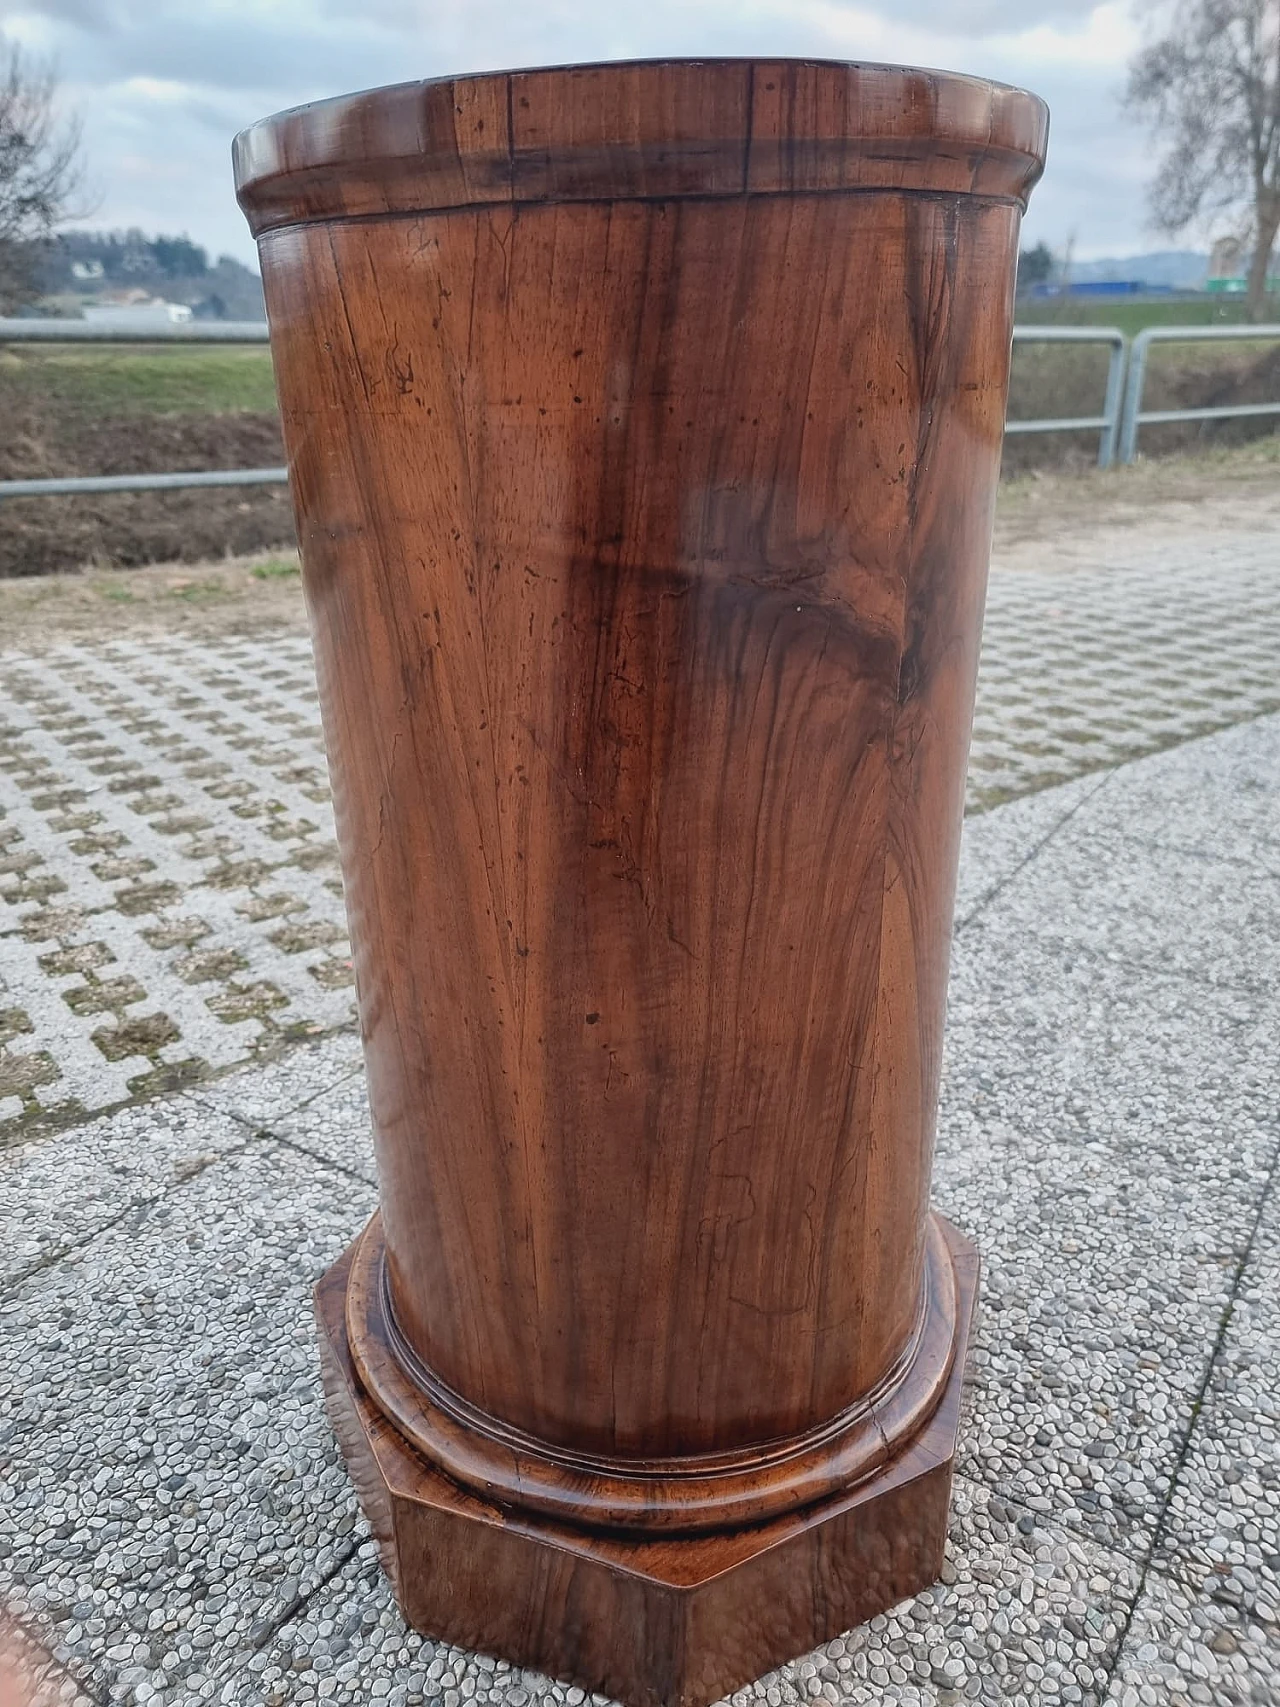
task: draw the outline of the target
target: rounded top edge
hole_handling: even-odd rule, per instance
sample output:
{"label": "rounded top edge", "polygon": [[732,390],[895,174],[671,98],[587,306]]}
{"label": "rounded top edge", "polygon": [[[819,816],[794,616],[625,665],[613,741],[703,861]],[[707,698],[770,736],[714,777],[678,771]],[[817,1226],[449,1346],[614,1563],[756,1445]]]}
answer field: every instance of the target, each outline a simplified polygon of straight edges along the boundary
{"label": "rounded top edge", "polygon": [[1043,168],[1049,121],[1045,102],[1023,90],[960,74],[898,66],[823,60],[761,58],[620,61],[468,75],[399,84],[311,103],[262,120],[236,136],[232,152],[238,199],[256,236],[286,225],[331,219],[432,212],[478,204],[729,196],[864,188],[973,194],[1025,203]]}

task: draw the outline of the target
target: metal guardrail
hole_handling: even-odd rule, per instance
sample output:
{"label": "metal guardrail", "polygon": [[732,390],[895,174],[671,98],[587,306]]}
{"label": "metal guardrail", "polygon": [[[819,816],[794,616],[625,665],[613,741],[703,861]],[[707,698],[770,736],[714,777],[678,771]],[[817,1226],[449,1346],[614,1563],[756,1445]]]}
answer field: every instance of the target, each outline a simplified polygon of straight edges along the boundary
{"label": "metal guardrail", "polygon": [[[1151,343],[1210,340],[1280,340],[1280,325],[1150,327],[1139,333],[1130,347],[1124,333],[1113,327],[1025,325],[1014,328],[1013,343],[1068,343],[1108,345],[1110,354],[1102,412],[1092,416],[1015,419],[1005,423],[1005,434],[1017,435],[1035,432],[1099,431],[1098,466],[1107,469],[1117,457],[1124,464],[1135,459],[1139,427],[1159,422],[1215,419],[1280,414],[1280,402],[1180,410],[1142,411],[1141,403]],[[266,344],[269,332],[265,323],[192,321],[144,329],[106,325],[91,321],[0,318],[0,343],[80,344]],[[285,483],[286,468],[270,468],[0,481],[0,498]]]}
{"label": "metal guardrail", "polygon": [[245,469],[83,477],[57,477],[9,480],[0,482],[0,498],[67,494],[74,495],[109,492],[184,489],[194,487],[230,487],[280,483],[287,480],[287,469],[281,468]]}
{"label": "metal guardrail", "polygon": [[[261,344],[269,341],[266,323],[190,321],[146,329],[105,325],[90,321],[31,319],[0,319],[0,345],[13,342],[59,344],[90,343],[125,344]],[[1100,431],[1098,466],[1109,467],[1114,457],[1126,348],[1125,336],[1116,328],[1033,326],[1015,327],[1013,343],[1089,343],[1110,345],[1111,351],[1103,410],[1099,416],[1021,419],[1005,423],[1009,434],[1054,431]],[[0,481],[0,498],[279,483],[287,479],[285,468],[247,470],[32,479]]]}
{"label": "metal guardrail", "polygon": [[52,318],[0,318],[0,343],[27,342],[66,344],[86,342],[132,344],[203,343],[256,344],[269,342],[266,322],[250,321],[242,322],[195,320],[162,324],[149,328],[113,325],[99,321]]}
{"label": "metal guardrail", "polygon": [[[266,322],[189,321],[147,328],[115,326],[90,321],[0,318],[0,343],[156,345],[181,344],[253,345],[269,342]],[[0,500],[17,497],[278,484],[287,481],[286,467],[54,478],[0,481]]]}
{"label": "metal guardrail", "polygon": [[1099,430],[1098,467],[1109,468],[1114,460],[1119,429],[1128,339],[1118,328],[1110,327],[1025,325],[1014,327],[1013,338],[1015,348],[1020,343],[1089,343],[1110,345],[1110,355],[1102,413],[1095,416],[1006,420],[1005,435],[1037,432]]}
{"label": "metal guardrail", "polygon": [[1133,341],[1123,405],[1118,459],[1124,464],[1132,463],[1137,453],[1138,432],[1141,426],[1163,422],[1223,419],[1280,414],[1280,400],[1270,403],[1228,405],[1186,409],[1143,411],[1141,405],[1146,376],[1148,354],[1152,344],[1159,342],[1240,341],[1280,340],[1280,324],[1148,327],[1137,334]]}

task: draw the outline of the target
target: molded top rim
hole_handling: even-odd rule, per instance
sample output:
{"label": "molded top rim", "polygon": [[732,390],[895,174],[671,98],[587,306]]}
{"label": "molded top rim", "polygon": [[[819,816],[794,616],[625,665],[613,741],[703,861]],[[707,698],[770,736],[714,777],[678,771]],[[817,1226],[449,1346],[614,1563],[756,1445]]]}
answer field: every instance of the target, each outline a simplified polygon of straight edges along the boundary
{"label": "molded top rim", "polygon": [[311,103],[262,120],[238,135],[232,148],[238,198],[256,235],[292,224],[483,205],[585,200],[698,198],[871,189],[977,195],[1024,204],[1044,165],[1049,113],[1041,99],[1017,88],[959,74],[887,65],[804,59],[714,58],[609,62],[472,75],[406,83]]}

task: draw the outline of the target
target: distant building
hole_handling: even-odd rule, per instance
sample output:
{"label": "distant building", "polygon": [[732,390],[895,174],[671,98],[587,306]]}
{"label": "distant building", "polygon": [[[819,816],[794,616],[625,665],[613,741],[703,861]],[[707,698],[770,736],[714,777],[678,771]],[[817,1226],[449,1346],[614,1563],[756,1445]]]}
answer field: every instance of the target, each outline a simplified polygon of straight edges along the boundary
{"label": "distant building", "polygon": [[[1226,237],[1215,242],[1211,251],[1206,291],[1216,294],[1244,294],[1248,287],[1248,273],[1252,258],[1250,251],[1238,238]],[[1267,288],[1274,291],[1280,285],[1280,280],[1275,273],[1268,273]]]}
{"label": "distant building", "polygon": [[1074,281],[1066,283],[1048,282],[1032,284],[1026,294],[1035,299],[1068,297],[1075,298],[1096,298],[1107,299],[1126,296],[1168,295],[1173,293],[1173,287],[1166,284],[1151,284],[1141,280],[1095,280],[1091,281]]}
{"label": "distant building", "polygon": [[135,300],[140,293],[121,293],[134,300],[103,300],[100,304],[86,305],[83,310],[84,319],[105,330],[130,330],[143,331],[188,322],[194,317],[190,306],[172,303],[158,297]]}
{"label": "distant building", "polygon": [[1246,288],[1246,273],[1248,262],[1245,246],[1238,237],[1227,236],[1215,241],[1211,249],[1206,286],[1207,291],[1217,294],[1242,294]]}

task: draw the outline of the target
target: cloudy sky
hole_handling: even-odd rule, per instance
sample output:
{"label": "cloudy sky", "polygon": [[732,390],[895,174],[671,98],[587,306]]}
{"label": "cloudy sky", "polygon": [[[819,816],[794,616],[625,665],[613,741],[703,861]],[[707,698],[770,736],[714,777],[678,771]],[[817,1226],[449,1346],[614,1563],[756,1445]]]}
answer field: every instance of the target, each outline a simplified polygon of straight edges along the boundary
{"label": "cloudy sky", "polygon": [[1078,259],[1171,246],[1147,225],[1144,188],[1151,164],[1149,144],[1118,110],[1126,63],[1140,39],[1145,0],[689,0],[0,0],[0,32],[58,60],[67,102],[82,113],[96,205],[91,225],[186,233],[210,249],[252,261],[252,247],[230,190],[229,141],[236,130],[266,113],[323,96],[408,78],[578,60],[649,56],[766,53],[907,62],[980,74],[1029,87],[1047,99],[1053,112],[1050,166],[1033,199],[1024,235],[1060,248],[1072,239]]}

